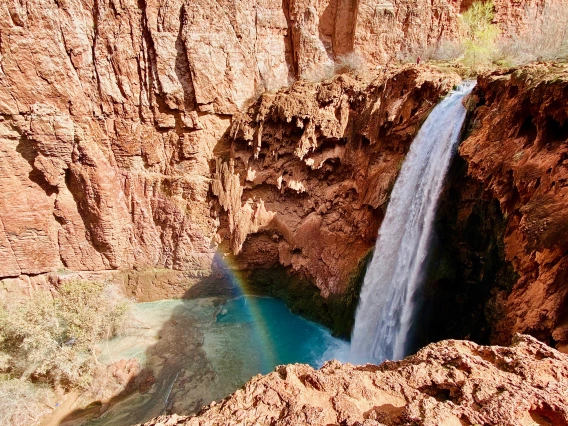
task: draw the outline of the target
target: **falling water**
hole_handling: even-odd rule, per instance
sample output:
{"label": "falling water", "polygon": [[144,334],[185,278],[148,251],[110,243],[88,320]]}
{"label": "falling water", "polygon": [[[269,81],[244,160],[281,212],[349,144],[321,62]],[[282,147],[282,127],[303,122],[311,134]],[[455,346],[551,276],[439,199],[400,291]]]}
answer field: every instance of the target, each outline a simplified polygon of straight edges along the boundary
{"label": "falling water", "polygon": [[411,333],[416,312],[421,307],[417,292],[423,279],[423,271],[438,200],[450,161],[456,150],[466,111],[461,101],[473,88],[473,83],[466,83],[451,93],[435,107],[423,125],[411,146],[392,192],[385,218],[380,229],[373,258],[366,272],[352,337],[350,359],[354,362],[381,362],[386,359],[397,360],[404,357],[412,344]]}

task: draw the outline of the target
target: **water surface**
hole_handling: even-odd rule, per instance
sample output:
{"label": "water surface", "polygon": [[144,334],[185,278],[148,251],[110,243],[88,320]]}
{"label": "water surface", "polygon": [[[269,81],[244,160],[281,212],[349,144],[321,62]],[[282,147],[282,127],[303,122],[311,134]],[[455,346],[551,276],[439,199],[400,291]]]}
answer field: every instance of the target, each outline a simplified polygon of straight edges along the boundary
{"label": "water surface", "polygon": [[96,419],[81,418],[66,422],[65,425],[118,426],[139,423],[165,413],[189,414],[197,412],[202,406],[230,395],[255,375],[270,373],[277,365],[291,363],[304,363],[318,367],[347,343],[331,336],[328,330],[319,325],[292,314],[282,301],[271,298],[244,296],[236,299],[206,298],[190,300],[169,300],[135,304],[133,326],[122,336],[101,344],[102,355],[101,361],[109,363],[122,359],[138,358],[144,367],[153,371],[155,383],[146,394],[137,392],[114,404],[103,415]]}

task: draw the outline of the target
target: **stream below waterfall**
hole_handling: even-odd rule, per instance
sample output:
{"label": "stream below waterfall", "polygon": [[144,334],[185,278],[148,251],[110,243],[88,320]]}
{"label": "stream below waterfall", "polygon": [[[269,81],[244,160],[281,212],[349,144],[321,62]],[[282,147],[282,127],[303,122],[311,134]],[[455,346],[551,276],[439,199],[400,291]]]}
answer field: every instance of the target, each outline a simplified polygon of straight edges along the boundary
{"label": "stream below waterfall", "polygon": [[102,344],[101,362],[110,364],[121,359],[137,358],[143,367],[152,371],[155,382],[144,394],[137,391],[111,404],[109,409],[96,419],[87,410],[79,410],[65,420],[61,425],[117,426],[137,424],[166,413],[193,414],[205,405],[230,395],[255,375],[269,373],[278,365],[292,363],[306,363],[318,368],[334,350],[346,346],[346,342],[332,337],[327,329],[292,313],[281,300],[266,297],[244,296],[230,299],[212,297],[189,300],[170,300],[135,304],[133,325],[123,335]]}

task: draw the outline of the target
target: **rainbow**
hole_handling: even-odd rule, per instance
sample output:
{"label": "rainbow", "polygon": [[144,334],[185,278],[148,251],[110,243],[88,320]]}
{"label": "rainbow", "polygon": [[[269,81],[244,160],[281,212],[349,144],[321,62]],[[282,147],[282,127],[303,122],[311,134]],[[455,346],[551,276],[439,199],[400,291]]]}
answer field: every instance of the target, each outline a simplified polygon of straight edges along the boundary
{"label": "rainbow", "polygon": [[219,269],[225,277],[230,283],[235,292],[235,300],[244,299],[244,304],[247,316],[251,318],[251,322],[253,333],[252,337],[256,344],[256,347],[261,348],[260,358],[261,362],[259,373],[266,374],[274,370],[274,367],[279,364],[277,352],[270,330],[261,309],[258,300],[259,296],[251,297],[252,293],[248,284],[241,271],[231,265],[231,260],[229,256],[218,252],[215,256],[215,260]]}

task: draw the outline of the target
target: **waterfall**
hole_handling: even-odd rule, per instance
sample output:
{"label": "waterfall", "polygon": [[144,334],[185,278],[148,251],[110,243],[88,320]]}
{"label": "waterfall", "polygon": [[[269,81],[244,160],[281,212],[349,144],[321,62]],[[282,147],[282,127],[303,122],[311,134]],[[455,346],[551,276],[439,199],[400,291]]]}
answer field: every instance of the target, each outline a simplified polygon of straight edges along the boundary
{"label": "waterfall", "polygon": [[373,258],[367,270],[356,315],[351,344],[350,361],[358,363],[403,359],[409,349],[416,311],[420,309],[419,290],[424,277],[424,270],[437,203],[450,162],[456,150],[466,113],[461,101],[473,89],[474,83],[465,83],[439,103],[430,114],[414,140],[393,189],[385,217],[380,229]]}

